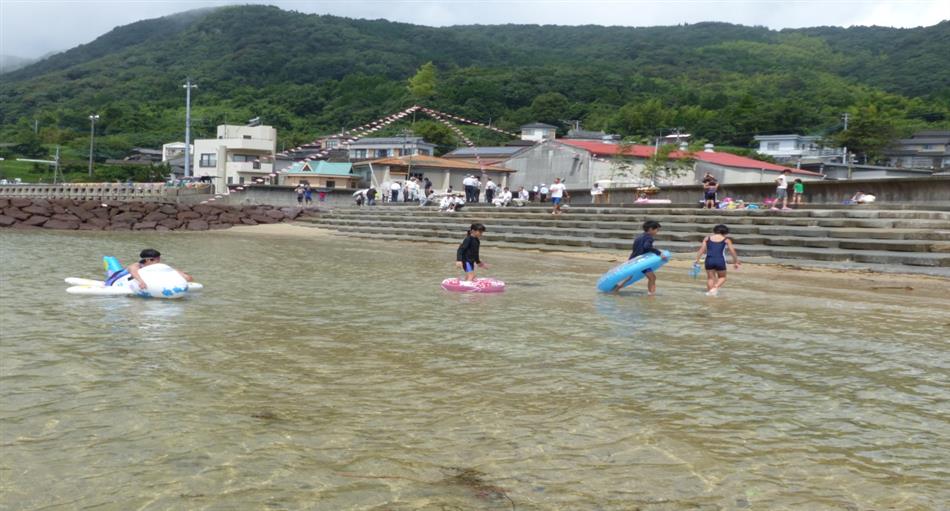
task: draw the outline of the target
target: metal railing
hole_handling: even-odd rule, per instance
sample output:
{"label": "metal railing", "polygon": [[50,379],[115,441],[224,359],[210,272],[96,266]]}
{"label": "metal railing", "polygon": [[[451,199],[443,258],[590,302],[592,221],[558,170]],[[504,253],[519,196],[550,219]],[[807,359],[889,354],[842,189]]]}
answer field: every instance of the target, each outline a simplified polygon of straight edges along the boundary
{"label": "metal railing", "polygon": [[177,201],[180,197],[207,194],[213,193],[210,185],[205,183],[190,184],[184,187],[169,186],[164,183],[67,183],[65,184],[22,184],[0,185],[0,197],[13,198],[33,198],[56,199],[133,201],[154,202],[170,202]]}

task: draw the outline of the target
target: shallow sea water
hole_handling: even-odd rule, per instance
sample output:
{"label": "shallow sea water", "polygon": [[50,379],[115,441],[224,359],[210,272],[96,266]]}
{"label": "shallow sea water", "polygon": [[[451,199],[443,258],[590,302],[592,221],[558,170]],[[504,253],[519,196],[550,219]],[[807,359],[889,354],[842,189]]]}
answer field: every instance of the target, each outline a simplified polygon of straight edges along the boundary
{"label": "shallow sea water", "polygon": [[[614,297],[596,294],[593,282],[610,264],[535,254],[492,250],[490,232],[483,242],[483,258],[495,266],[484,273],[510,282],[504,295],[459,295],[441,291],[439,281],[453,274],[454,246],[370,242],[333,237],[295,238],[234,233],[182,234],[109,234],[2,232],[0,247],[0,510],[131,509],[505,510],[946,509],[950,496],[950,351],[947,312],[928,303],[849,300],[820,289],[804,294],[743,286],[737,277],[717,300],[702,296],[701,284],[673,270],[661,270],[657,298],[645,298],[642,285]],[[207,287],[202,294],[178,301],[66,295],[62,277],[99,277],[104,253],[129,262],[146,245],[160,249],[167,262],[192,274]]]}

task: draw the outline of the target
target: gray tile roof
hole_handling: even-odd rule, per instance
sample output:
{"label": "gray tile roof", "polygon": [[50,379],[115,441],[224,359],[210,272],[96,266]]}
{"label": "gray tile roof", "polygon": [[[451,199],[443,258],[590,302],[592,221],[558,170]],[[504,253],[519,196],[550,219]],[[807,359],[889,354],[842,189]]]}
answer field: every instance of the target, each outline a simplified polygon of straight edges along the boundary
{"label": "gray tile roof", "polygon": [[473,157],[477,155],[481,157],[502,156],[510,156],[524,149],[524,146],[487,146],[474,148],[466,147],[456,149],[443,156],[448,158],[455,157]]}

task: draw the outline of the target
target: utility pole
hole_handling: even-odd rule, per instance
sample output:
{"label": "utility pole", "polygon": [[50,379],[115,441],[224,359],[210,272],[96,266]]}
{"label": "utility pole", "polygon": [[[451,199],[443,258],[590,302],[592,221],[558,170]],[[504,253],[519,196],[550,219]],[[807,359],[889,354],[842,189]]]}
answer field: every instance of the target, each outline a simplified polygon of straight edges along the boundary
{"label": "utility pole", "polygon": [[89,152],[88,173],[89,177],[93,177],[93,168],[94,134],[94,128],[95,122],[101,117],[97,114],[90,114],[89,118],[91,122],[90,133],[90,147]]}
{"label": "utility pole", "polygon": [[34,134],[38,134],[38,119],[34,119]]}
{"label": "utility pole", "polygon": [[190,127],[191,123],[190,108],[190,103],[191,89],[198,87],[192,83],[189,76],[186,80],[186,84],[182,87],[186,89],[186,111],[185,134],[185,150],[184,173],[184,177],[188,177],[191,176],[191,161],[190,138]]}
{"label": "utility pole", "polygon": [[[850,180],[852,177],[852,173],[853,171],[851,163],[851,159],[849,156],[847,145],[843,147],[843,153],[844,163],[846,163],[848,167],[848,171],[847,178]],[[843,131],[847,131],[848,129],[849,113],[845,112],[843,115],[843,119],[844,125]]]}

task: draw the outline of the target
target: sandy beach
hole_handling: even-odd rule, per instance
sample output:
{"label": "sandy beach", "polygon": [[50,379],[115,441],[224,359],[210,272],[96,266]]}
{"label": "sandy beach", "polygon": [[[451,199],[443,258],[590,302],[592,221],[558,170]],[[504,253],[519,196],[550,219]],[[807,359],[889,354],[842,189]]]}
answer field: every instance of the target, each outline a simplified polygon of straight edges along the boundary
{"label": "sandy beach", "polygon": [[[947,292],[948,280],[940,277],[894,273],[881,273],[858,270],[808,268],[795,265],[759,263],[742,263],[738,271],[730,269],[731,282],[727,286],[741,285],[764,289],[773,288],[775,293],[811,295],[815,289],[825,288],[829,296],[842,297],[846,294],[849,300],[879,301],[892,299],[931,300],[950,308],[950,297]],[[319,238],[335,236],[334,231],[291,223],[280,223],[252,226],[237,226],[231,229],[216,231],[218,235],[233,236]],[[588,252],[566,252],[493,248],[489,239],[483,248],[487,250],[497,250],[512,254],[525,253],[534,255],[541,254],[547,257],[609,263],[619,263],[627,257],[626,253],[593,249]],[[678,254],[666,267],[675,270],[676,279],[686,274],[693,261],[692,255]],[[433,245],[445,245],[441,243],[422,242],[412,242]],[[950,318],[942,321],[950,327]],[[366,239],[366,243],[377,243],[370,239]]]}

